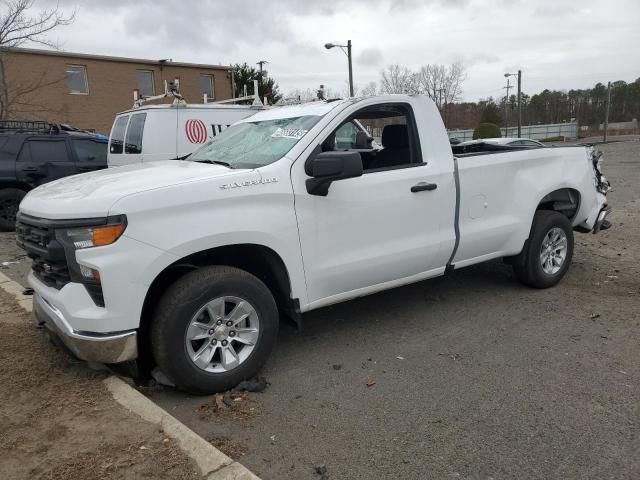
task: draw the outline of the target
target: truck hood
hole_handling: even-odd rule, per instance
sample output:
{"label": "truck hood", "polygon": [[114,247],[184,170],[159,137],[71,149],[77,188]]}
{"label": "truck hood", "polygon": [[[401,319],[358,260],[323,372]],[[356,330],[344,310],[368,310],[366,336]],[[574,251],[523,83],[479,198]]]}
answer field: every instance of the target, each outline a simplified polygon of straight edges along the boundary
{"label": "truck hood", "polygon": [[41,186],[29,192],[20,204],[20,211],[25,214],[48,219],[60,219],[102,217],[107,216],[112,205],[120,199],[128,195],[184,183],[220,177],[235,176],[248,170],[232,170],[224,166],[184,161],[169,160],[134,164],[63,178]]}

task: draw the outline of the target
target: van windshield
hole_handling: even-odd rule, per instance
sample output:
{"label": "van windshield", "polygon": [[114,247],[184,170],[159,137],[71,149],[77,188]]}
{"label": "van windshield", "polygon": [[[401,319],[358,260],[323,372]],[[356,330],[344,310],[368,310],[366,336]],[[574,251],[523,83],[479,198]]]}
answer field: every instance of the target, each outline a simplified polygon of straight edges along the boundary
{"label": "van windshield", "polygon": [[315,115],[240,123],[227,128],[219,135],[189,156],[187,160],[196,162],[217,163],[227,165],[231,168],[257,168],[274,162],[286,155],[303,136],[320,120],[321,116]]}

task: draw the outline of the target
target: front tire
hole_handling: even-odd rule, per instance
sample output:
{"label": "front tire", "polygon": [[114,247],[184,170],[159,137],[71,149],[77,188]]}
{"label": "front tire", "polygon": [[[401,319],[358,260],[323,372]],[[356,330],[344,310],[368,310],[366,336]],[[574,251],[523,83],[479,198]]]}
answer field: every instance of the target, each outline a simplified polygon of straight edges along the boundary
{"label": "front tire", "polygon": [[531,287],[540,289],[554,286],[562,279],[571,264],[574,246],[573,230],[567,217],[555,211],[540,210],[536,212],[533,221],[530,235],[522,252],[514,259],[513,264],[515,274],[521,282]]}
{"label": "front tire", "polygon": [[271,292],[262,281],[245,271],[232,267],[215,266],[202,268],[185,275],[170,287],[162,297],[155,311],[151,331],[151,346],[155,361],[166,376],[180,389],[193,394],[210,394],[228,390],[242,381],[255,376],[269,356],[276,342],[279,320],[276,304]]}

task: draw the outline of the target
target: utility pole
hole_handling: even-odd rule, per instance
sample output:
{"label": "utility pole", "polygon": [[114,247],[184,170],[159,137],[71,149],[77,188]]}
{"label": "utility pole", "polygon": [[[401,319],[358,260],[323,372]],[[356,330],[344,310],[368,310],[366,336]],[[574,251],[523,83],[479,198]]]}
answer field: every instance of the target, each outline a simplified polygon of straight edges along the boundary
{"label": "utility pole", "polygon": [[517,74],[509,73],[505,73],[503,77],[507,78],[511,76],[517,76],[517,100],[518,120],[517,125],[518,123],[518,137],[521,138],[522,114],[522,109],[521,102],[522,104],[521,85],[521,78],[522,74],[521,70],[518,70]]}
{"label": "utility pole", "polygon": [[507,86],[502,88],[506,89],[506,97],[504,109],[505,109],[506,132],[505,138],[509,136],[509,111],[508,106],[510,101],[509,92],[510,89],[513,88],[510,84],[510,79],[511,78],[507,77]]}
{"label": "utility pole", "polygon": [[231,81],[231,98],[235,98],[236,97],[235,90],[235,74],[234,76],[235,71],[235,67],[232,65],[230,65],[230,69],[227,71],[230,73]]}
{"label": "utility pole", "polygon": [[347,43],[348,68],[349,70],[349,79],[350,97],[354,97],[353,73],[352,70],[352,44],[351,40],[348,40]]}
{"label": "utility pole", "polygon": [[261,76],[262,76],[263,70],[263,65],[270,62],[263,60],[257,62],[257,65],[259,65],[260,71]]}
{"label": "utility pole", "polygon": [[[257,65],[259,65],[260,73],[260,75],[259,86],[262,87],[263,75],[263,65],[270,62],[263,60],[262,60],[257,62]],[[254,94],[259,95],[259,92],[254,92]]]}
{"label": "utility pole", "polygon": [[434,90],[438,93],[437,106],[441,114],[442,114],[442,94],[444,89],[442,88]]}
{"label": "utility pole", "polygon": [[518,118],[518,138],[521,138],[522,112],[521,103],[522,103],[521,96],[521,70],[518,70],[517,77],[517,96]]}
{"label": "utility pole", "polygon": [[604,131],[603,138],[603,142],[606,143],[607,142],[607,138],[610,107],[611,95],[611,82],[608,82],[607,88],[607,92],[605,112]]}

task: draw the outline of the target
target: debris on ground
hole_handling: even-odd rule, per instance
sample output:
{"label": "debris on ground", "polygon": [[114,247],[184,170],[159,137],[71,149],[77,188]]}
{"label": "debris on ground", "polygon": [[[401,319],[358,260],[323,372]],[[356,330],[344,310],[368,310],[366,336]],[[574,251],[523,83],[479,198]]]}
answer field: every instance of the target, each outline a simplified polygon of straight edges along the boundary
{"label": "debris on ground", "polygon": [[270,383],[263,377],[256,377],[256,378],[240,382],[237,386],[232,389],[232,391],[243,391],[260,393],[264,391]]}
{"label": "debris on ground", "polygon": [[213,437],[208,440],[213,446],[232,459],[237,460],[246,454],[248,450],[246,446],[227,437]]}
{"label": "debris on ground", "polygon": [[28,296],[35,294],[33,288],[25,288],[22,292],[23,295]]}
{"label": "debris on ground", "polygon": [[376,385],[377,382],[372,380],[369,380],[366,384],[367,387],[371,387],[375,385]]}
{"label": "debris on ground", "polygon": [[317,475],[320,475],[320,480],[328,480],[328,475],[327,468],[325,464],[321,464],[314,466],[314,470]]}
{"label": "debris on ground", "polygon": [[213,416],[220,416],[225,415],[240,419],[245,419],[254,417],[259,413],[256,402],[250,397],[250,393],[246,391],[228,391],[223,394],[217,394],[209,398],[206,402],[199,405],[195,410],[202,420],[208,420]]}
{"label": "debris on ground", "polygon": [[601,315],[596,313],[593,313],[590,315],[590,319],[594,320],[600,317]]}
{"label": "debris on ground", "polygon": [[163,386],[174,387],[175,387],[175,385],[157,366],[152,370],[151,375],[153,379],[154,379],[156,383]]}
{"label": "debris on ground", "polygon": [[453,360],[459,360],[461,357],[461,355],[457,353],[440,353],[437,355],[442,356],[447,356]]}
{"label": "debris on ground", "polygon": [[342,369],[342,364],[333,364],[333,366],[332,366],[334,370],[338,370]]}
{"label": "debris on ground", "polygon": [[395,357],[400,360],[405,360],[405,357],[399,356]]}

